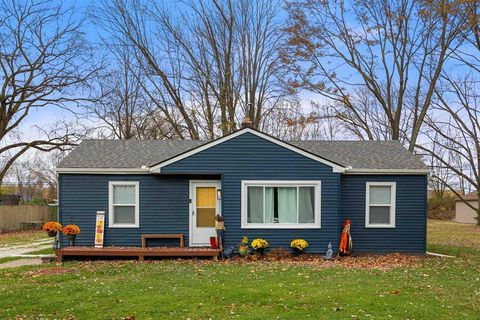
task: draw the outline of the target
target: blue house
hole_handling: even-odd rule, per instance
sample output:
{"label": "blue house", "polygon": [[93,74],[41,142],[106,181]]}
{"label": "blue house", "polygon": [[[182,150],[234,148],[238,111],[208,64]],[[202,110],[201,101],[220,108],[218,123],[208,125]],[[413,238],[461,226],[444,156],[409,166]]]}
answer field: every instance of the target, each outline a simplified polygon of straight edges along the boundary
{"label": "blue house", "polygon": [[[58,165],[60,223],[64,224],[77,224],[82,230],[75,243],[80,246],[94,246],[96,211],[106,211],[104,238],[104,246],[141,246],[141,234],[183,234],[187,246],[208,246],[210,237],[215,235],[214,215],[223,215],[226,229],[224,247],[237,246],[243,236],[265,238],[271,247],[288,248],[292,239],[303,238],[309,242],[308,252],[324,253],[329,242],[338,249],[342,222],[347,218],[352,221],[351,230],[354,252],[369,252],[382,253],[393,252],[426,253],[426,217],[428,168],[397,141],[282,141],[259,131],[246,127],[214,141],[193,141],[85,140]],[[68,240],[62,239],[62,246],[68,246]]]}

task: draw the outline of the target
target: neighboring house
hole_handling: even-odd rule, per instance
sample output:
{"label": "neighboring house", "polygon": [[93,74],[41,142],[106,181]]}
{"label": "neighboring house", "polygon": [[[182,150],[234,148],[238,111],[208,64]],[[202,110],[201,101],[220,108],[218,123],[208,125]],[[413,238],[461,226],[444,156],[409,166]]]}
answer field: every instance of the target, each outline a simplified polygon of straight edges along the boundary
{"label": "neighboring house", "polygon": [[[209,246],[209,237],[215,235],[213,215],[223,214],[226,229],[224,247],[237,246],[243,235],[252,240],[257,237],[267,239],[270,248],[277,247],[289,248],[291,240],[301,237],[309,242],[308,252],[325,253],[329,242],[337,249],[343,221],[348,218],[352,221],[351,231],[354,252],[397,252],[426,253],[427,167],[397,141],[283,141],[247,127],[213,141],[194,141],[84,140],[58,167],[60,223],[75,223],[83,230],[77,238],[77,245],[92,246],[94,242],[96,211],[106,211],[104,246],[141,246],[141,234],[183,233],[189,246]],[[64,236],[62,246],[69,244]]]}
{"label": "neighboring house", "polygon": [[478,208],[478,195],[477,191],[475,191],[462,196],[463,201],[460,199],[456,200],[455,213],[455,221],[462,223],[477,223],[477,212],[467,205],[464,201],[466,201],[470,204],[477,208]]}

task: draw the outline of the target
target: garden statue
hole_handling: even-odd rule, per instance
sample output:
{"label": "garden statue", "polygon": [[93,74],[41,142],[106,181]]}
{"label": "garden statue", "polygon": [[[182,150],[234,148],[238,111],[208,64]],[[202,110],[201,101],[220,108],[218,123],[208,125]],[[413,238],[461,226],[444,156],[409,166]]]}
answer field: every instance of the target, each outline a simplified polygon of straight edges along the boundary
{"label": "garden statue", "polygon": [[229,259],[233,257],[234,251],[234,247],[230,247],[225,249],[224,249],[222,253],[222,258],[227,259]]}
{"label": "garden statue", "polygon": [[249,254],[249,249],[248,245],[249,241],[248,242],[248,237],[244,236],[243,236],[241,241],[239,245],[239,253],[241,256],[245,256]]}
{"label": "garden statue", "polygon": [[329,243],[327,249],[328,247],[328,249],[325,256],[324,255],[324,259],[329,260],[331,260],[333,255],[332,245],[333,244]]}
{"label": "garden statue", "polygon": [[338,255],[343,256],[348,256],[351,254],[352,248],[352,240],[350,232],[351,222],[348,218],[343,225],[342,233],[341,233],[339,250]]}

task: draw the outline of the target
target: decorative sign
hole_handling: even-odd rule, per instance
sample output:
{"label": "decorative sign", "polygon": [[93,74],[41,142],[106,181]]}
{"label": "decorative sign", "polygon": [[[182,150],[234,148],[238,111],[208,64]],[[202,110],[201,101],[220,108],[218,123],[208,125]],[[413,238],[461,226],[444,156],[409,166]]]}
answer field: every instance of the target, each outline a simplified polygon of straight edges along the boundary
{"label": "decorative sign", "polygon": [[95,243],[95,247],[98,248],[103,248],[104,236],[104,227],[105,215],[105,211],[97,211],[96,216],[96,226]]}

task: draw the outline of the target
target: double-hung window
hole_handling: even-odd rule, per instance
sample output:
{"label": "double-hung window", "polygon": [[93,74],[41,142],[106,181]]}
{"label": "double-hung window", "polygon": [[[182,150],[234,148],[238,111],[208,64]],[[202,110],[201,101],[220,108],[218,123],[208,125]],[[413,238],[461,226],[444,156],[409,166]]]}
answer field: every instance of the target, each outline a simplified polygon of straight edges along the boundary
{"label": "double-hung window", "polygon": [[129,181],[125,182],[115,181],[111,181],[109,184],[109,227],[121,227],[119,228],[139,227],[139,182],[133,182]]}
{"label": "double-hung window", "polygon": [[320,181],[242,181],[242,228],[320,228],[320,205],[321,185]]}
{"label": "double-hung window", "polygon": [[367,182],[366,187],[366,222],[365,226],[371,228],[395,228],[395,211],[396,189],[396,182]]}

